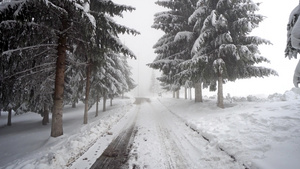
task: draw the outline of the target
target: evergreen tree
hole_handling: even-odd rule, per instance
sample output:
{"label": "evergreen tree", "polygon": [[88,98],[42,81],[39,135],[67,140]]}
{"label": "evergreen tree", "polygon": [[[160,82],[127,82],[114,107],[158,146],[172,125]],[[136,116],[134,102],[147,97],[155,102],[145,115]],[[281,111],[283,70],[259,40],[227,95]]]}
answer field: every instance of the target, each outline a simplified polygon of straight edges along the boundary
{"label": "evergreen tree", "polygon": [[[28,6],[23,2],[2,3],[0,12],[1,20],[0,30],[1,36],[0,44],[1,48],[1,59],[0,63],[1,81],[1,92],[0,96],[1,102],[1,106],[6,110],[13,109],[17,114],[29,111],[39,112],[43,114],[43,110],[47,110],[49,109],[44,107],[51,107],[53,90],[54,79],[55,61],[54,52],[55,54],[57,45],[53,43],[57,40],[54,29],[48,28],[45,24],[41,25],[36,23],[43,19],[42,15],[44,15],[45,11],[39,11],[35,8],[41,4],[41,2],[32,3]],[[21,8],[25,8],[24,12]]]}
{"label": "evergreen tree", "polygon": [[155,74],[154,70],[152,70],[151,78],[150,87],[149,91],[152,93],[154,94],[152,95],[159,94],[160,93],[159,89],[159,85]]}
{"label": "evergreen tree", "polygon": [[[287,27],[287,42],[285,52],[285,57],[288,57],[289,59],[294,58],[298,59],[297,58],[297,56],[300,51],[300,38],[299,34],[300,30],[300,22],[299,18],[300,12],[300,7],[299,5],[293,9],[290,15]],[[299,61],[295,69],[293,80],[294,86],[297,87],[298,87],[298,83],[300,82],[300,61]]]}
{"label": "evergreen tree", "polygon": [[[2,53],[1,62],[1,89],[7,89],[1,92],[1,106],[9,109],[22,106],[22,102],[31,99],[32,102],[36,96],[41,96],[36,88],[32,87],[27,88],[22,86],[21,79],[17,75],[30,77],[31,71],[40,68],[45,71],[46,65],[54,65],[55,79],[52,83],[54,88],[52,121],[51,136],[56,137],[63,134],[62,123],[62,111],[64,96],[70,93],[76,92],[76,88],[67,85],[71,84],[72,75],[81,78],[82,74],[78,74],[76,69],[71,68],[73,63],[79,61],[80,64],[90,65],[95,58],[93,51],[98,48],[102,49],[109,48],[113,50],[131,55],[128,49],[121,44],[117,38],[116,33],[135,33],[137,32],[115,23],[106,15],[121,15],[121,11],[134,10],[131,6],[117,5],[109,1],[80,1],[75,0],[61,1],[53,0],[21,1],[13,0],[13,1],[1,3],[1,41],[0,40]],[[46,82],[42,80],[53,78],[53,69],[48,68],[47,73],[40,72],[37,77],[42,77],[39,82]],[[24,97],[14,101],[13,95],[21,93],[25,93]],[[40,57],[42,61],[46,60],[46,62],[36,63],[33,56]],[[35,81],[32,81],[31,86],[42,84]],[[66,85],[70,92],[63,92]],[[81,84],[72,82],[80,89]],[[88,83],[90,78],[86,78]],[[47,87],[47,91],[52,89]],[[66,78],[67,74],[71,76]],[[91,8],[88,7],[91,3]]]}
{"label": "evergreen tree", "polygon": [[192,31],[192,27],[188,24],[187,20],[190,15],[194,9],[195,1],[185,0],[177,0],[175,1],[157,1],[156,4],[169,9],[169,10],[155,14],[154,23],[152,27],[156,29],[160,29],[165,32],[165,35],[154,45],[155,51],[158,55],[152,63],[148,64],[151,67],[155,69],[160,69],[162,72],[162,77],[158,78],[166,86],[164,87],[168,86],[169,90],[176,91],[180,89],[180,87],[186,83],[181,79],[177,79],[175,75],[182,71],[178,65],[185,60],[190,59],[190,49],[193,41],[194,35]]}
{"label": "evergreen tree", "polygon": [[[103,66],[110,69],[110,63],[105,63],[109,61],[108,54],[112,51],[118,53],[122,53],[131,57],[135,58],[135,55],[123,44],[122,44],[118,38],[118,35],[126,33],[135,35],[139,33],[137,31],[118,24],[110,18],[117,15],[122,16],[122,11],[131,11],[135,8],[127,6],[114,4],[113,2],[109,1],[91,1],[90,5],[90,9],[91,17],[95,20],[93,33],[91,45],[91,52],[87,58],[86,83],[86,89],[84,119],[84,124],[88,123],[87,122],[87,113],[89,108],[94,104],[97,99],[91,99],[94,101],[89,101],[89,94],[91,83],[90,77],[93,76],[93,70],[96,70],[98,66]],[[114,85],[118,82],[114,80],[110,81],[112,76],[105,74],[107,76],[106,81],[110,86],[115,91]],[[109,92],[103,89],[102,90],[102,95],[104,104]],[[107,69],[106,73],[109,71]]]}
{"label": "evergreen tree", "polygon": [[201,68],[202,78],[209,84],[214,84],[214,82],[218,81],[218,106],[224,109],[223,100],[223,89],[222,85],[225,80],[234,81],[238,79],[254,77],[262,77],[270,75],[278,75],[274,70],[268,68],[256,66],[257,63],[265,62],[269,62],[269,60],[261,55],[258,49],[258,45],[263,44],[270,44],[270,42],[264,39],[254,36],[250,36],[249,34],[263,20],[263,16],[256,14],[259,4],[254,3],[250,0],[238,0],[234,1],[218,0],[199,0],[197,4],[197,8],[191,16],[189,20],[194,23],[195,26],[200,28],[199,36],[196,41],[192,50],[193,58],[198,64],[205,64]]}
{"label": "evergreen tree", "polygon": [[297,58],[297,54],[300,52],[300,48],[299,41],[300,37],[298,32],[300,31],[300,25],[299,14],[300,16],[299,7],[300,9],[299,5],[293,9],[290,15],[289,20],[287,26],[287,42],[285,52],[285,57],[288,57],[289,59],[293,58]]}

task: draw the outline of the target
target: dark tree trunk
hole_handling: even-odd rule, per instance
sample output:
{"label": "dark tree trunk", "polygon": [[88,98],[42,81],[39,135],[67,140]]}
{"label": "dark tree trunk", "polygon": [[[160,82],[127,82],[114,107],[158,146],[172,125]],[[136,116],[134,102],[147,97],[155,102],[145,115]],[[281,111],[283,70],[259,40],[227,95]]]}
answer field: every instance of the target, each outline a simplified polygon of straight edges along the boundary
{"label": "dark tree trunk", "polygon": [[219,74],[218,77],[218,94],[217,99],[218,97],[217,102],[217,106],[221,108],[224,108],[223,97],[223,79],[221,74]]}
{"label": "dark tree trunk", "polygon": [[106,95],[104,92],[103,99],[103,112],[107,111],[106,110],[106,98],[107,100]]}
{"label": "dark tree trunk", "polygon": [[91,65],[89,60],[88,59],[88,63],[86,71],[86,89],[85,102],[84,117],[84,122],[82,123],[87,124],[88,122],[88,105],[89,107],[88,103],[89,99],[90,83],[91,66]]}
{"label": "dark tree trunk", "polygon": [[192,99],[192,88],[190,86],[189,91],[189,97],[191,101]]}
{"label": "dark tree trunk", "polygon": [[44,108],[43,116],[42,125],[47,125],[49,122],[49,110],[47,105],[45,103]]}
{"label": "dark tree trunk", "polygon": [[98,114],[99,110],[98,112],[99,106],[99,94],[97,94],[96,107],[96,112],[95,117],[97,117],[99,113]]}
{"label": "dark tree trunk", "polygon": [[72,103],[72,108],[76,108],[76,102],[74,100]]}
{"label": "dark tree trunk", "polygon": [[[57,52],[58,52],[57,56],[58,55],[56,63],[56,69],[54,99],[54,103],[52,116],[51,135],[53,137],[57,137],[63,135],[63,123],[62,119],[63,113],[63,101],[64,85],[66,61],[66,48],[67,50],[66,43],[67,41],[66,34],[59,34]],[[68,26],[67,25],[67,21],[65,17],[64,16],[62,20],[63,29],[62,31],[66,30]]]}
{"label": "dark tree trunk", "polygon": [[178,100],[180,96],[179,95],[179,91],[181,90],[177,90],[176,93],[176,97]]}
{"label": "dark tree trunk", "polygon": [[195,82],[195,102],[203,102],[202,95],[202,86],[201,82],[197,82],[196,84]]}
{"label": "dark tree trunk", "polygon": [[187,99],[187,87],[185,87],[185,99]]}
{"label": "dark tree trunk", "polygon": [[112,106],[112,104],[113,98],[111,96],[110,101],[110,106]]}
{"label": "dark tree trunk", "polygon": [[12,125],[11,121],[12,115],[12,109],[10,109],[9,108],[8,113],[7,126],[11,126]]}

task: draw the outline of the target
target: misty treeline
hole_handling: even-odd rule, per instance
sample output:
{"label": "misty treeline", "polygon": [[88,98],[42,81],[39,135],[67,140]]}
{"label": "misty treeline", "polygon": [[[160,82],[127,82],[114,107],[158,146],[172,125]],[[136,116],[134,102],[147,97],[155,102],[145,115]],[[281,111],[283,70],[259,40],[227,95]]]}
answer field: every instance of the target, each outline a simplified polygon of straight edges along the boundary
{"label": "misty treeline", "polygon": [[157,55],[154,61],[148,65],[152,68],[161,70],[162,74],[158,79],[166,90],[177,91],[183,86],[187,88],[195,87],[195,102],[202,102],[202,88],[208,88],[212,91],[217,91],[217,106],[224,109],[223,98],[223,84],[228,81],[233,81],[240,79],[255,77],[262,77],[272,75],[277,75],[277,71],[257,65],[263,62],[270,62],[267,58],[261,56],[259,51],[258,46],[262,44],[272,44],[269,41],[256,36],[251,36],[250,33],[253,29],[258,27],[265,17],[257,13],[259,7],[259,3],[255,3],[251,0],[172,0],[168,1],[157,1],[156,4],[167,9],[166,11],[156,13],[154,21],[153,28],[162,30],[165,33],[154,46],[155,52]]}
{"label": "misty treeline", "polygon": [[[108,0],[10,0],[0,2],[0,47],[1,52],[0,65],[0,109],[8,112],[11,117],[12,110],[17,113],[21,113],[30,111],[39,113],[44,116],[43,123],[47,124],[49,111],[52,111],[51,136],[56,137],[63,134],[63,106],[69,104],[75,105],[80,101],[85,102],[84,117],[84,124],[88,123],[87,112],[96,102],[97,107],[101,97],[105,108],[106,98],[112,99],[116,96],[128,91],[135,87],[134,81],[131,77],[131,71],[126,59],[130,57],[135,59],[135,55],[124,45],[120,42],[118,34],[129,34],[134,35],[139,34],[136,30],[120,25],[113,20],[114,16],[122,16],[122,12],[135,10],[133,7],[116,4]],[[97,108],[96,117],[99,114]]]}

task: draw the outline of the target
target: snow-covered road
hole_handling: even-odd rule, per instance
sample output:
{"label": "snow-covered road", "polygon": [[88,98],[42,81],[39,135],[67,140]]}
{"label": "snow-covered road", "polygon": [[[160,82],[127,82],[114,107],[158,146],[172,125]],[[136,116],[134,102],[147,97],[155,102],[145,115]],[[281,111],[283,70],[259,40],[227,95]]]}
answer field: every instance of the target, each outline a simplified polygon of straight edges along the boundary
{"label": "snow-covered road", "polygon": [[[72,168],[90,168],[94,161],[98,158],[98,161],[92,165],[94,169],[101,166],[111,166],[122,165],[117,168],[147,168],[156,168],[163,169],[176,168],[180,169],[187,168],[214,168],[222,166],[225,168],[244,168],[242,164],[239,163],[224,151],[222,151],[217,147],[211,144],[197,132],[194,131],[186,125],[184,121],[174,114],[168,109],[157,99],[143,99],[139,98],[135,107],[117,124],[112,128],[111,133],[114,133],[114,140],[107,138],[112,136],[108,135],[100,137],[98,141],[82,156],[73,164]],[[105,140],[113,140],[111,144],[106,151],[99,149]],[[119,148],[120,142],[120,137],[125,143],[124,144],[130,152],[128,153],[124,152],[124,148]],[[125,134],[132,126],[136,126],[134,130],[130,130],[133,134],[128,135],[128,137],[135,136],[132,138],[123,138]],[[123,163],[119,162],[119,159],[124,159],[127,158]],[[111,153],[119,153],[111,156],[106,154]],[[126,142],[131,139],[131,143]]]}
{"label": "snow-covered road", "polygon": [[157,99],[152,99],[151,102],[144,102],[140,107],[137,123],[136,122],[137,131],[130,154],[130,158],[128,162],[128,168],[158,168],[162,169],[167,168],[190,168],[188,169],[197,168],[213,168],[221,166],[225,168],[243,168],[243,166],[236,162],[227,154],[214,146],[209,145],[208,141],[206,140],[200,135],[187,126],[181,119],[176,116],[169,110]]}

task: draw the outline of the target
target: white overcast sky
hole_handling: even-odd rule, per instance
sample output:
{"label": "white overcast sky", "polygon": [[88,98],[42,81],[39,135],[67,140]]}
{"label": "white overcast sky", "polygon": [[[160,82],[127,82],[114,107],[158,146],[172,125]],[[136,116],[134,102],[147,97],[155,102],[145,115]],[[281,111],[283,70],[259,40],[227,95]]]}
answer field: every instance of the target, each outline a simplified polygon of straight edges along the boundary
{"label": "white overcast sky", "polygon": [[[298,5],[299,1],[297,0],[282,1],[266,0],[254,0],[254,2],[262,2],[258,13],[267,17],[260,25],[260,27],[254,30],[253,34],[269,40],[273,43],[273,45],[265,46],[261,46],[261,51],[262,55],[268,58],[272,63],[263,65],[274,69],[279,73],[279,77],[254,78],[243,80],[238,80],[234,83],[230,82],[224,85],[224,96],[228,93],[232,96],[242,96],[264,94],[282,93],[293,88],[293,82],[292,80],[294,72],[298,59],[294,59],[290,60],[284,57],[284,53],[286,42],[286,28],[290,12]],[[152,47],[163,34],[162,32],[151,28],[153,21],[153,15],[157,12],[167,10],[154,4],[155,0],[112,0],[116,3],[129,5],[135,7],[136,11],[124,13],[124,19],[117,19],[118,23],[135,29],[142,33],[141,35],[135,36],[120,36],[121,40],[137,55],[138,59],[136,60],[131,60],[130,63],[133,68],[133,77],[139,86],[134,93],[136,95],[146,95],[145,91],[150,88],[150,82],[152,70],[145,65],[151,62],[156,58]],[[204,91],[204,94],[213,95],[217,93],[213,92]]]}

